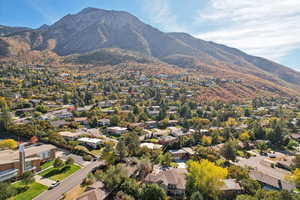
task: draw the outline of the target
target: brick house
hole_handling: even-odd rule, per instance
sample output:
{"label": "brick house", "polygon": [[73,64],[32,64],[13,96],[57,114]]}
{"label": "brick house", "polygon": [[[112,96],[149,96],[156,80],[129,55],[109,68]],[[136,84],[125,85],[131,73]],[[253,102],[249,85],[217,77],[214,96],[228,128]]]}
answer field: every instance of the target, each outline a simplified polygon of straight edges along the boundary
{"label": "brick house", "polygon": [[45,162],[51,160],[55,158],[56,147],[52,145],[44,144],[40,145],[31,146],[26,148],[20,144],[19,151],[5,150],[0,152],[0,181],[3,181],[22,176],[25,171],[31,171],[35,172],[40,170],[40,165]]}

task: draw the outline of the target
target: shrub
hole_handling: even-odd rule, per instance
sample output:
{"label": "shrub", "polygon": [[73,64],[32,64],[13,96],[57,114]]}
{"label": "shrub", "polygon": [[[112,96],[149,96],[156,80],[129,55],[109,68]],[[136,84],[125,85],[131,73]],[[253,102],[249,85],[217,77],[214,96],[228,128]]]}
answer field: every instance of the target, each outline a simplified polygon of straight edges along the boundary
{"label": "shrub", "polygon": [[91,161],[92,160],[92,156],[87,154],[83,155],[83,160],[87,161]]}
{"label": "shrub", "polygon": [[54,161],[53,167],[54,166],[56,168],[62,167],[64,164],[64,163],[60,158],[56,158]]}

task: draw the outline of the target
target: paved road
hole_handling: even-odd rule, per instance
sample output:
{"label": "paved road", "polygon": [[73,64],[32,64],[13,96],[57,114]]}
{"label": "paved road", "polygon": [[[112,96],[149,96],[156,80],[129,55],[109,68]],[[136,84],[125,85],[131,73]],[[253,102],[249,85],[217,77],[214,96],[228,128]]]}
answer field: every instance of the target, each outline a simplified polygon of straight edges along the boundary
{"label": "paved road", "polygon": [[51,190],[46,191],[39,195],[38,197],[34,198],[34,200],[57,200],[61,198],[63,194],[70,190],[77,185],[82,183],[83,179],[96,167],[104,164],[104,162],[102,161],[96,161],[91,163],[85,167],[79,170],[72,175],[67,178],[61,182],[61,184],[57,187]]}

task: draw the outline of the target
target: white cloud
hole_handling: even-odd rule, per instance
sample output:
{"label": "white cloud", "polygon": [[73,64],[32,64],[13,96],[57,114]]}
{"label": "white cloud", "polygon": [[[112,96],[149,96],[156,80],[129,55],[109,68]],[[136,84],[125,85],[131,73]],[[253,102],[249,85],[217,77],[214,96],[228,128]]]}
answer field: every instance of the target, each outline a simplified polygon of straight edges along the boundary
{"label": "white cloud", "polygon": [[143,10],[146,14],[149,19],[155,24],[159,25],[164,31],[171,32],[184,32],[185,28],[181,25],[179,24],[177,20],[177,16],[173,13],[172,12],[170,7],[171,3],[167,0],[144,0],[146,1],[142,1],[143,5]]}
{"label": "white cloud", "polygon": [[50,11],[47,7],[43,6],[42,5],[43,2],[42,1],[34,0],[30,0],[26,1],[28,2],[30,6],[34,9],[44,18],[51,24],[58,20],[58,17],[52,14],[54,14],[54,13]]}
{"label": "white cloud", "polygon": [[294,49],[299,48],[300,42],[300,0],[210,0],[208,5],[206,8],[199,11],[199,15],[195,21],[204,23],[203,22],[217,25],[217,29],[210,32],[198,34],[196,36],[202,39],[210,40],[245,50],[248,53],[260,56],[262,56],[279,61],[281,57],[285,56]]}

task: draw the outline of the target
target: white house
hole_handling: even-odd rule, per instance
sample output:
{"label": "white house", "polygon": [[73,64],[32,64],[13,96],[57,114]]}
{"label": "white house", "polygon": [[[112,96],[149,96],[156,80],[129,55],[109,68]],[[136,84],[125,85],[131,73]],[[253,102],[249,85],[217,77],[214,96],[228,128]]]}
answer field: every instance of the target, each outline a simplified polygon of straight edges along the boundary
{"label": "white house", "polygon": [[84,145],[88,146],[95,149],[99,147],[102,143],[102,140],[95,138],[89,138],[83,137],[85,138],[79,138],[77,141]]}
{"label": "white house", "polygon": [[108,127],[107,130],[107,132],[113,134],[120,135],[127,131],[127,128],[121,127]]}

